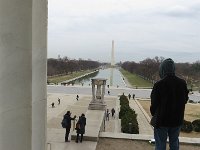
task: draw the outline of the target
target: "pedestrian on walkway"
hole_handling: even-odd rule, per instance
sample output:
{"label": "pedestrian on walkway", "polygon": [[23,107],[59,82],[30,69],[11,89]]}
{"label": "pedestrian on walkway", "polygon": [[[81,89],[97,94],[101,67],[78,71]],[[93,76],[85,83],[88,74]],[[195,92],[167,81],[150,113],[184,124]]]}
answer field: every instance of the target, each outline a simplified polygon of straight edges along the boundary
{"label": "pedestrian on walkway", "polygon": [[128,96],[128,97],[130,101],[131,96],[130,92]]}
{"label": "pedestrian on walkway", "polygon": [[51,104],[52,109],[53,108],[55,108],[55,103],[53,101]]}
{"label": "pedestrian on walkway", "polygon": [[135,99],[135,94],[132,95],[133,99]]}
{"label": "pedestrian on walkway", "polygon": [[76,98],[77,102],[79,99],[79,95],[77,95]]}
{"label": "pedestrian on walkway", "polygon": [[160,80],[154,84],[151,94],[151,102],[150,111],[153,117],[151,123],[154,127],[155,149],[158,150],[166,150],[166,147],[167,137],[169,137],[169,144],[170,150],[179,150],[179,139],[178,139],[181,127],[183,123],[184,112],[185,108],[185,104],[187,103],[188,97],[188,91],[186,83],[183,79],[181,79],[175,75],[175,67],[174,62],[172,59],[168,58],[162,62],[159,68],[159,73],[161,80]]}
{"label": "pedestrian on walkway", "polygon": [[79,119],[76,125],[76,128],[77,132],[76,130],[77,134],[76,139],[76,143],[78,143],[79,139],[79,133],[81,135],[80,140],[81,144],[83,140],[83,134],[85,134],[86,119],[85,115],[83,113],[79,118]]}
{"label": "pedestrian on walkway", "polygon": [[115,109],[113,107],[111,110],[112,118],[115,118]]}
{"label": "pedestrian on walkway", "polygon": [[109,121],[109,117],[110,113],[108,108],[106,111],[106,121]]}
{"label": "pedestrian on walkway", "polygon": [[108,89],[108,95],[110,95],[110,91]]}
{"label": "pedestrian on walkway", "polygon": [[60,99],[58,97],[58,105],[60,105]]}
{"label": "pedestrian on walkway", "polygon": [[71,116],[71,112],[70,111],[66,111],[68,112],[64,115],[64,119],[66,120],[66,128],[65,126],[66,130],[65,137],[65,142],[69,142],[69,140],[68,139],[71,127],[71,120],[74,120],[76,118],[76,114],[72,119]]}

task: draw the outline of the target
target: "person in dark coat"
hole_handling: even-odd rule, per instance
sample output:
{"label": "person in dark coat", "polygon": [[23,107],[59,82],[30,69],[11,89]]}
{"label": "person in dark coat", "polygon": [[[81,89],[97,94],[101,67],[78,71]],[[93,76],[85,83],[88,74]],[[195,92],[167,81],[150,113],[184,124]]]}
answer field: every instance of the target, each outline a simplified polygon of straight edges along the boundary
{"label": "person in dark coat", "polygon": [[79,125],[76,125],[77,135],[76,139],[76,143],[78,143],[79,139],[79,134],[81,134],[80,142],[82,142],[83,138],[83,134],[85,134],[86,119],[84,114],[82,114],[79,118],[78,122],[76,123]]}
{"label": "person in dark coat", "polygon": [[76,98],[77,102],[79,98],[79,95],[77,95]]}
{"label": "person in dark coat", "polygon": [[153,119],[151,119],[155,121],[154,127],[155,149],[158,150],[166,150],[166,144],[167,138],[169,135],[169,146],[171,150],[179,150],[179,139],[178,139],[180,131],[184,116],[185,104],[187,103],[188,97],[188,91],[186,83],[183,79],[181,79],[175,75],[175,67],[174,62],[171,58],[164,60],[161,64],[159,68],[159,73],[161,80],[160,80],[154,84],[151,94],[151,102],[150,111]]}
{"label": "person in dark coat", "polygon": [[109,121],[109,117],[110,113],[108,108],[106,111],[106,121]]}
{"label": "person in dark coat", "polygon": [[113,108],[111,109],[112,117],[115,118],[114,113],[115,115],[115,109]]}
{"label": "person in dark coat", "polygon": [[129,100],[130,100],[131,97],[130,92],[128,96]]}
{"label": "person in dark coat", "polygon": [[135,94],[132,95],[133,99],[135,99]]}
{"label": "person in dark coat", "polygon": [[58,98],[58,105],[60,105],[60,98]]}
{"label": "person in dark coat", "polygon": [[65,136],[65,142],[69,142],[68,137],[70,132],[71,126],[71,120],[74,120],[76,118],[76,114],[72,119],[71,116],[71,112],[70,111],[66,111],[68,112],[64,115],[64,119],[68,120],[67,121],[67,124]]}

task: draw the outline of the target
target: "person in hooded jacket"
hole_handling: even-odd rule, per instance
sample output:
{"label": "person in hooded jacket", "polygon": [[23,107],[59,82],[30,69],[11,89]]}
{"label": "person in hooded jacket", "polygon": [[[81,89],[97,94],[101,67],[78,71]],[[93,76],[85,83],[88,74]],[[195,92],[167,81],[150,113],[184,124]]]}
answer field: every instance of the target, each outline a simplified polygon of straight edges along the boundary
{"label": "person in hooded jacket", "polygon": [[76,143],[78,143],[79,139],[79,134],[81,134],[80,140],[81,144],[83,139],[83,134],[85,134],[86,119],[85,114],[82,114],[79,118],[78,123],[77,121],[78,127],[76,127],[77,133],[76,139]]}
{"label": "person in hooded jacket", "polygon": [[168,58],[161,63],[159,69],[159,75],[161,79],[162,80],[160,80],[154,84],[151,94],[151,103],[150,110],[151,114],[155,120],[154,129],[155,146],[155,150],[166,150],[166,147],[167,137],[169,137],[169,144],[170,150],[179,150],[179,135],[181,127],[183,123],[184,116],[185,104],[187,103],[188,97],[188,91],[186,82],[175,75],[175,65],[173,60],[169,58]]}

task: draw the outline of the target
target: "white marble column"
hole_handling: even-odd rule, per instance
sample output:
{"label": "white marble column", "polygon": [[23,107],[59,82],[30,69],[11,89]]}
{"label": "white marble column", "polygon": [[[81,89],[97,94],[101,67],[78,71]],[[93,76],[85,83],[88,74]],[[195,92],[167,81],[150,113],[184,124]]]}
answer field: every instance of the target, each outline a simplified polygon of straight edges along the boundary
{"label": "white marble column", "polygon": [[47,0],[5,0],[0,2],[0,150],[45,150],[46,148],[46,72],[47,42]]}
{"label": "white marble column", "polygon": [[92,82],[92,97],[93,97],[92,101],[94,102],[96,100],[95,95],[95,85],[93,79]]}
{"label": "white marble column", "polygon": [[46,118],[47,108],[46,110],[47,102],[47,95],[46,97],[47,91],[46,86],[47,80],[46,76],[47,64],[47,0],[33,0],[32,29],[32,83],[32,150],[45,150],[46,148],[46,124],[47,120]]}
{"label": "white marble column", "polygon": [[104,83],[102,86],[102,103],[104,103],[104,99],[105,91],[105,80]]}
{"label": "white marble column", "polygon": [[0,150],[31,150],[31,117],[32,109],[31,111],[32,91],[32,26],[32,0],[1,0],[0,3]]}

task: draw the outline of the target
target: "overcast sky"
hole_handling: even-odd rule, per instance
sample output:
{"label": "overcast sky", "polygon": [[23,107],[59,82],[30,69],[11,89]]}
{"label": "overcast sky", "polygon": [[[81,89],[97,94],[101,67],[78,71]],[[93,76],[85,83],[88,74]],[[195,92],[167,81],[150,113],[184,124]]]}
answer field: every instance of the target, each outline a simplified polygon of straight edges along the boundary
{"label": "overcast sky", "polygon": [[62,57],[66,56],[70,58],[78,59],[79,58],[97,60],[104,62],[110,62],[111,56],[112,40],[115,40],[115,61],[140,61],[148,57],[152,58],[156,56],[170,57],[176,61],[174,62],[195,62],[196,60],[200,60],[200,0],[49,0],[48,29],[48,58],[57,58],[59,54]]}

